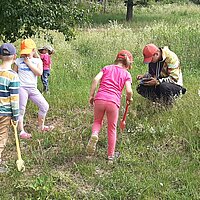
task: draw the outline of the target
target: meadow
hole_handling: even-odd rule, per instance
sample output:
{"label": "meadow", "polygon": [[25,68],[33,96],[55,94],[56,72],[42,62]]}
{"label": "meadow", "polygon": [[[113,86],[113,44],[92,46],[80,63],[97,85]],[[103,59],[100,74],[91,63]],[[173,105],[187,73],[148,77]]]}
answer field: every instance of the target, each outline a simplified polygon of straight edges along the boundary
{"label": "meadow", "polygon": [[[55,125],[55,129],[52,133],[44,134],[39,134],[36,129],[37,121],[37,108],[32,103],[28,104],[26,116],[26,129],[34,135],[32,140],[21,140],[22,157],[25,162],[26,169],[24,173],[18,172],[15,163],[17,159],[15,143],[13,132],[9,134],[9,141],[4,153],[9,171],[5,174],[0,174],[0,200],[37,200],[53,199],[57,200],[72,199],[128,199],[155,200],[166,199],[195,200],[200,199],[200,100],[199,91],[200,62],[199,58],[200,46],[200,7],[190,4],[180,5],[174,4],[154,5],[147,7],[135,7],[133,21],[129,23],[125,22],[125,7],[106,14],[95,15],[90,25],[83,28],[78,28],[76,39],[66,43],[62,34],[54,32],[54,47],[56,52],[53,56],[53,67],[50,78],[50,94],[44,94],[50,106],[47,118],[47,124]],[[108,164],[106,158],[107,141],[106,126],[102,129],[95,156],[91,159],[86,158],[85,148],[91,133],[91,128],[93,120],[93,111],[88,102],[90,86],[93,78],[103,66],[113,63],[116,55],[120,49],[130,50],[134,56],[134,66],[131,72],[133,79],[134,100],[130,107],[125,131],[121,134],[118,128],[118,138],[116,150],[121,152],[121,157],[112,165]],[[184,85],[187,89],[187,93],[177,100],[172,109],[156,108],[153,103],[138,95],[135,89],[138,83],[136,79],[137,74],[143,73],[148,69],[143,63],[142,49],[146,43],[154,43],[160,46],[168,46],[180,57],[184,80]],[[47,43],[41,38],[34,38],[38,47]],[[120,119],[124,110],[125,102],[125,95],[123,94]],[[38,78],[38,88],[42,89],[41,82]],[[16,41],[16,46],[19,46],[20,41]]]}

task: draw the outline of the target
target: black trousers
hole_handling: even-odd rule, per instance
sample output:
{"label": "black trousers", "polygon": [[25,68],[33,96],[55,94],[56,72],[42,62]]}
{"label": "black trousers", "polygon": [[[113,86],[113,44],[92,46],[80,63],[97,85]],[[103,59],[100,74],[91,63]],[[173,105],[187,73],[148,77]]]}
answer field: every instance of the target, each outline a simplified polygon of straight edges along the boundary
{"label": "black trousers", "polygon": [[137,88],[137,92],[144,97],[147,98],[152,101],[159,101],[160,103],[169,104],[173,103],[174,99],[180,95],[180,94],[184,94],[186,91],[186,89],[178,85],[172,83],[164,82],[162,83],[161,83],[157,86],[144,86],[143,84],[139,84]]}

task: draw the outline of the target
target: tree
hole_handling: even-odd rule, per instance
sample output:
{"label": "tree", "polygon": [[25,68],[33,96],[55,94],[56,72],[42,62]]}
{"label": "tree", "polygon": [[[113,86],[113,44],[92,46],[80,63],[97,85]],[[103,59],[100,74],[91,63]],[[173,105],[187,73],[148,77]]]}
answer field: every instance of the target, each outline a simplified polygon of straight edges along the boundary
{"label": "tree", "polygon": [[49,30],[54,30],[60,32],[64,34],[66,41],[74,37],[74,29],[76,25],[84,22],[87,18],[87,13],[84,9],[80,8],[71,0],[21,0],[0,0],[0,6],[0,40],[13,42],[20,38],[30,37],[39,34],[44,33],[44,37],[45,37],[52,42],[53,38],[49,32]]}
{"label": "tree", "polygon": [[127,10],[126,19],[127,21],[131,21],[133,17],[133,7],[134,3],[133,5],[133,0],[127,0],[126,2]]}
{"label": "tree", "polygon": [[127,8],[126,20],[129,21],[131,21],[133,17],[133,6],[137,5],[141,5],[146,6],[148,5],[148,0],[135,0],[133,3],[133,0],[125,0],[124,2]]}

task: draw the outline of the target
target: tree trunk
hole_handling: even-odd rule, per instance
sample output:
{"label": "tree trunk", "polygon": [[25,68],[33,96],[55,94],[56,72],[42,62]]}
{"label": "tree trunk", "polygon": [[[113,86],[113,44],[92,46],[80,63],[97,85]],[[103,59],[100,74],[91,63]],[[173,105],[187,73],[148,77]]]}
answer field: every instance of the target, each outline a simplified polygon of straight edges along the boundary
{"label": "tree trunk", "polygon": [[133,0],[128,0],[127,3],[127,12],[126,19],[127,21],[131,21],[133,17]]}
{"label": "tree trunk", "polygon": [[104,0],[103,2],[104,4],[103,11],[105,14],[106,10],[107,0]]}

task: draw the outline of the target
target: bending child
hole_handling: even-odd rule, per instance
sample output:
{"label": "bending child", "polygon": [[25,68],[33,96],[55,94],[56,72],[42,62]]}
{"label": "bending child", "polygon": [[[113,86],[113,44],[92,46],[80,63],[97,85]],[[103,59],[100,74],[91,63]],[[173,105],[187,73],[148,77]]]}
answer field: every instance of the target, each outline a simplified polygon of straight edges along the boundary
{"label": "bending child", "polygon": [[54,52],[54,49],[50,46],[45,46],[43,47],[38,49],[38,50],[40,53],[40,57],[43,63],[43,73],[41,77],[41,78],[43,85],[43,90],[44,92],[48,92],[49,90],[49,84],[48,77],[50,76],[50,72],[52,65],[51,56]]}
{"label": "bending child", "polygon": [[[108,127],[107,131],[108,139],[108,145],[107,154],[109,162],[114,160],[117,134],[116,132],[117,128],[117,124],[122,91],[125,85],[126,89],[126,100],[129,105],[132,100],[132,87],[131,89],[132,79],[130,74],[127,70],[131,69],[133,61],[133,57],[131,53],[127,50],[123,50],[118,53],[114,64],[109,65],[104,67],[96,76],[93,81],[91,88],[89,101],[92,106],[94,103],[94,120],[92,128],[92,134],[90,139],[86,148],[88,155],[93,155],[96,149],[96,145],[98,141],[98,135],[102,126],[103,119],[105,112],[107,119]],[[94,98],[95,90],[100,81],[100,85],[97,93]]]}
{"label": "bending child", "polygon": [[16,59],[14,67],[14,70],[18,73],[20,81],[19,97],[20,103],[19,107],[20,111],[19,118],[19,123],[18,127],[20,131],[20,138],[25,139],[29,139],[33,136],[24,130],[24,122],[23,124],[24,116],[25,112],[28,99],[29,99],[35,104],[39,107],[38,118],[38,130],[43,132],[48,131],[50,131],[55,127],[51,126],[45,126],[44,124],[46,115],[49,108],[49,104],[48,103],[40,92],[37,88],[37,77],[42,75],[43,70],[41,58],[37,58],[36,46],[35,42],[31,39],[26,39],[21,42],[21,47],[20,58]]}
{"label": "bending child", "polygon": [[[12,119],[14,124],[17,124],[19,113],[19,79],[17,73],[11,69],[11,66],[16,58],[16,50],[14,46],[12,44],[8,43],[4,43],[0,48],[0,57],[2,61],[2,63],[0,66],[0,166],[2,162],[2,155],[1,155],[7,142],[8,137],[8,133],[11,122],[11,118]],[[7,169],[3,170],[3,167],[0,167],[0,172],[2,172],[6,170]]]}

